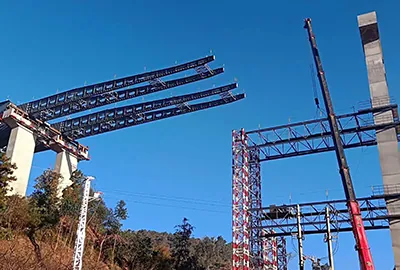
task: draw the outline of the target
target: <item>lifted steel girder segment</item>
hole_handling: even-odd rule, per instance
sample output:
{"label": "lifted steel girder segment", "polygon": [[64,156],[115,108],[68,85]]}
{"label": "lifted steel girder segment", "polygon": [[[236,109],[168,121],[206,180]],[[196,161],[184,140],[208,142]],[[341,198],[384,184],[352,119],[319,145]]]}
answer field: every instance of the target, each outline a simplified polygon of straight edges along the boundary
{"label": "lifted steel girder segment", "polygon": [[132,115],[132,113],[138,115],[142,113],[175,105],[207,97],[224,93],[233,89],[237,88],[237,83],[227,85],[223,86],[200,92],[183,95],[136,104],[100,111],[95,113],[71,119],[53,124],[52,126],[63,133],[71,131],[71,130],[85,128],[92,125],[112,121],[116,121],[128,115]]}
{"label": "lifted steel girder segment", "polygon": [[[301,223],[304,234],[317,234],[326,233],[325,212],[326,207],[330,207],[332,233],[337,232],[352,231],[351,221],[346,204],[346,200],[337,200],[314,202],[299,204],[301,211]],[[274,234],[266,234],[265,237],[290,236],[297,232],[296,211],[296,204],[291,205],[283,205],[277,206],[273,205],[257,209],[250,209],[249,212],[257,212],[262,218],[262,223],[261,229],[273,230]],[[400,217],[390,216],[385,205],[384,199],[389,197],[384,195],[358,198],[365,229],[370,230],[388,228],[390,219],[399,219]],[[390,195],[390,197],[400,199],[400,193]]]}
{"label": "lifted steel girder segment", "polygon": [[76,102],[70,102],[66,104],[56,106],[38,118],[47,120],[55,119],[64,116],[73,114],[91,109],[126,100],[162,91],[172,88],[191,83],[213,77],[224,72],[224,68],[218,68],[205,72],[207,73],[198,74],[183,78],[176,79],[168,81],[155,85],[148,85],[127,89],[114,92],[114,91],[105,93],[98,95],[81,99]]}
{"label": "lifted steel girder segment", "polygon": [[44,110],[53,108],[60,105],[108,92],[118,89],[124,88],[132,85],[174,74],[180,72],[201,66],[215,60],[215,56],[212,55],[186,63],[158,70],[130,76],[122,78],[99,83],[77,88],[53,95],[40,99],[19,105],[20,108],[29,114],[36,114]]}
{"label": "lifted steel girder segment", "polygon": [[133,111],[132,113],[121,118],[116,121],[110,121],[110,122],[92,125],[80,130],[74,130],[70,132],[66,132],[63,134],[76,139],[78,139],[108,132],[132,126],[138,125],[163,119],[207,109],[219,106],[238,101],[245,98],[245,94],[238,94],[232,96],[207,102],[200,103],[187,105],[187,107],[181,108],[172,108],[144,113],[140,115],[136,115]]}
{"label": "lifted steel girder segment", "polygon": [[[333,151],[334,147],[331,138],[329,126],[326,119],[313,120],[257,130],[250,131],[246,133],[249,137],[249,149],[260,148],[260,161],[274,160],[284,158],[324,152],[329,151]],[[379,107],[361,110],[357,112],[337,116],[337,119],[344,148],[352,148],[362,146],[367,146],[376,145],[376,130],[397,127],[400,125],[400,120],[396,117],[391,118],[392,122],[387,121],[381,124],[374,123],[374,116],[379,119],[381,113],[385,119],[384,113],[392,111],[392,115],[397,115],[397,105],[388,105]]]}

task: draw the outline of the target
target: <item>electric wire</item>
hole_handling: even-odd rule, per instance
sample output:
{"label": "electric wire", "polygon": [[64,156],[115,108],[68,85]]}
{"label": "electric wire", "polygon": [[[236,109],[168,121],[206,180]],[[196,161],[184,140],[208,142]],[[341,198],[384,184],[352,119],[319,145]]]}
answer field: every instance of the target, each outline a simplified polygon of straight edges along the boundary
{"label": "electric wire", "polygon": [[211,209],[199,208],[193,207],[189,207],[178,205],[163,204],[159,203],[147,202],[142,201],[134,200],[128,198],[128,199],[125,200],[128,202],[139,204],[143,204],[156,206],[174,208],[179,209],[183,209],[190,210],[207,212],[220,213],[227,214],[231,212],[229,211],[220,211]]}
{"label": "electric wire", "polygon": [[90,218],[88,219],[87,223],[89,226],[90,222],[95,215],[98,209],[101,202],[101,200],[98,200],[94,210]]}
{"label": "electric wire", "polygon": [[229,207],[232,205],[230,204],[224,203],[220,201],[210,200],[200,199],[196,198],[192,198],[177,196],[170,196],[158,194],[152,194],[136,192],[123,191],[119,190],[102,190],[102,191],[107,193],[125,195],[130,197],[135,196],[139,197],[155,199],[171,201],[183,202],[201,204],[215,206]]}

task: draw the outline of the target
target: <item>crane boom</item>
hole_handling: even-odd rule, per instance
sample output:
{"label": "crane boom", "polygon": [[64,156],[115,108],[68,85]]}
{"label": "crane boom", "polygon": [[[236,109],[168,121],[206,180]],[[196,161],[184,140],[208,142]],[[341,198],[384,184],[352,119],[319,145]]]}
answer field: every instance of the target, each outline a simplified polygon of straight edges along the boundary
{"label": "crane boom", "polygon": [[162,108],[180,104],[191,101],[211,96],[225,93],[233,89],[237,88],[237,83],[227,85],[203,91],[184,95],[167,98],[146,102],[108,109],[87,115],[82,116],[56,123],[51,125],[62,133],[72,131],[70,130],[85,128],[91,125],[103,123],[110,121],[116,121],[123,117],[134,114],[139,115],[145,112],[151,111]]}
{"label": "crane boom", "polygon": [[73,102],[57,106],[42,114],[39,118],[46,121],[88,110],[114,103],[162,91],[172,88],[191,83],[213,77],[224,72],[224,68],[217,68],[206,73],[193,75],[188,77],[171,80],[155,85],[146,85],[133,88],[130,88],[118,91],[105,93],[91,97],[81,99],[77,102]]}
{"label": "crane boom", "polygon": [[213,55],[171,67],[139,74],[117,79],[81,87],[66,91],[57,94],[19,105],[20,108],[29,114],[39,113],[41,111],[50,109],[56,106],[64,104],[82,99],[119,89],[159,78],[202,66],[216,59],[214,55]]}
{"label": "crane boom", "polygon": [[128,127],[146,123],[155,121],[176,116],[194,112],[207,109],[214,107],[220,106],[238,101],[245,98],[245,94],[236,94],[219,99],[211,101],[201,103],[193,104],[185,104],[185,106],[165,109],[161,110],[153,111],[145,113],[138,115],[134,114],[133,112],[121,118],[116,121],[98,124],[90,125],[76,133],[75,130],[68,132],[64,132],[63,135],[68,136],[74,139],[78,139],[108,132]]}
{"label": "crane boom", "polygon": [[328,121],[332,136],[335,151],[338,163],[343,186],[347,202],[348,209],[352,222],[353,233],[356,241],[356,249],[357,249],[360,262],[360,266],[361,270],[375,270],[362,219],[359,205],[356,198],[350,173],[341,139],[336,117],[334,110],[323,68],[316,42],[315,36],[312,30],[311,19],[307,18],[304,26],[307,30],[314,60],[317,70],[317,74],[325,105],[325,108],[328,115]]}

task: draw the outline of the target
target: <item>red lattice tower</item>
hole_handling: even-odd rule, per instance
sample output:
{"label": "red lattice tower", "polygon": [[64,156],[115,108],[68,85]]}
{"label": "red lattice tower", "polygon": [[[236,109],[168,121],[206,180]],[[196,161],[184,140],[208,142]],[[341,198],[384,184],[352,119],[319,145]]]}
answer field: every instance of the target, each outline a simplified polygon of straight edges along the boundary
{"label": "red lattice tower", "polygon": [[244,129],[239,132],[235,131],[232,132],[232,146],[233,162],[232,166],[233,182],[233,190],[232,213],[233,220],[232,224],[233,234],[232,249],[233,247],[232,264],[232,270],[250,270],[250,256],[249,233],[249,157],[249,153],[247,139]]}
{"label": "red lattice tower", "polygon": [[286,245],[286,241],[285,237],[282,236],[277,238],[277,260],[278,270],[287,270],[288,268],[288,261]]}
{"label": "red lattice tower", "polygon": [[[268,234],[267,233],[264,229],[263,232],[263,255],[264,267],[261,269],[270,270],[278,270],[277,241],[276,237],[266,237],[264,236]],[[272,229],[269,234],[273,234],[274,232]]]}
{"label": "red lattice tower", "polygon": [[249,195],[249,200],[250,209],[260,209],[258,210],[253,210],[249,211],[250,227],[250,268],[256,270],[260,270],[264,269],[265,263],[263,259],[263,242],[261,225],[262,225],[261,219],[262,215],[261,186],[261,175],[260,158],[259,160],[260,153],[258,148],[254,148],[249,151]]}

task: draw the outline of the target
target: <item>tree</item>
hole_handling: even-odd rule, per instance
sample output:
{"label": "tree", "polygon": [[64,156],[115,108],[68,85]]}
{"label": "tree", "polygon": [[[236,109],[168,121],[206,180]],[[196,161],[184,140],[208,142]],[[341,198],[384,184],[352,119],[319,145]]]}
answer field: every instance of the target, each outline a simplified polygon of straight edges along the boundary
{"label": "tree", "polygon": [[71,175],[70,179],[72,183],[68,186],[62,191],[62,196],[60,206],[60,221],[58,226],[57,239],[55,249],[58,247],[58,243],[60,239],[66,231],[67,236],[66,240],[66,244],[73,243],[73,237],[76,232],[76,227],[78,222],[80,210],[82,199],[82,186],[85,179],[85,175],[79,170],[75,170]]}
{"label": "tree", "polygon": [[[114,258],[115,250],[117,243],[122,242],[121,233],[121,229],[122,225],[121,221],[126,219],[128,216],[126,204],[123,200],[119,201],[114,209],[110,208],[103,207],[99,208],[102,214],[101,218],[103,227],[99,238],[100,252],[99,250],[98,260],[100,260],[103,251],[111,250],[111,254],[104,254],[104,256],[109,258],[113,264]],[[113,242],[107,241],[109,240],[113,240]]]}
{"label": "tree", "polygon": [[32,206],[40,215],[40,226],[41,228],[54,225],[59,221],[59,209],[60,197],[58,196],[59,184],[61,180],[62,176],[60,174],[48,169],[41,175],[36,179],[35,189],[30,197],[30,201]]}
{"label": "tree", "polygon": [[[158,270],[215,270],[230,269],[232,252],[231,244],[226,242],[222,237],[197,239],[192,237],[194,228],[185,217],[180,225],[175,226],[175,233],[162,233],[144,230],[134,231],[122,229],[122,222],[128,218],[128,210],[126,204],[123,200],[117,202],[114,208],[108,208],[104,201],[100,199],[89,202],[88,210],[87,231],[86,245],[90,248],[85,253],[85,269],[103,269],[107,263],[111,269]],[[6,243],[20,243],[19,239],[28,236],[33,248],[27,252],[24,242],[22,250],[16,253],[21,260],[21,264],[13,259],[15,256],[8,257],[5,263],[10,269],[18,268],[41,269],[65,269],[70,266],[70,261],[65,259],[65,254],[72,252],[82,198],[82,186],[86,177],[81,171],[75,171],[71,177],[72,185],[64,189],[62,198],[58,189],[61,176],[50,170],[46,170],[36,180],[33,193],[28,197],[22,197],[15,195],[6,197],[6,192],[1,193],[5,199],[5,207],[0,210],[0,238],[10,240]],[[2,155],[0,159],[0,183],[8,183],[14,179],[12,172],[14,166]],[[58,245],[60,239],[65,240],[66,245]],[[7,185],[0,185],[2,191],[8,189]],[[97,262],[92,256],[97,253]],[[6,255],[0,254],[0,261]],[[59,258],[59,262],[54,259]]]}
{"label": "tree", "polygon": [[60,212],[61,216],[68,216],[72,218],[75,218],[79,216],[81,204],[82,196],[82,186],[85,179],[84,174],[79,170],[75,170],[72,174],[70,179],[72,183],[71,185],[67,187],[62,191],[63,195],[61,201]]}
{"label": "tree", "polygon": [[42,261],[40,247],[36,240],[36,231],[43,229],[49,229],[53,227],[58,223],[60,218],[59,207],[60,198],[58,196],[58,187],[62,176],[54,171],[48,169],[36,179],[35,189],[29,199],[29,220],[28,227],[26,234],[34,247],[37,260],[41,265]]}
{"label": "tree", "polygon": [[128,218],[128,214],[126,206],[126,203],[122,200],[120,200],[117,204],[114,210],[114,214],[117,219],[117,220],[121,221],[122,220],[126,220]]}
{"label": "tree", "polygon": [[126,205],[126,203],[122,200],[120,200],[117,204],[112,214],[113,214],[114,230],[113,237],[114,241],[112,251],[112,255],[111,260],[113,265],[114,263],[114,259],[115,249],[117,244],[117,240],[120,242],[122,242],[120,235],[122,225],[121,222],[122,220],[126,220],[128,216]]}
{"label": "tree", "polygon": [[218,270],[227,268],[231,267],[229,263],[231,258],[231,248],[227,245],[225,240],[220,236],[216,238],[212,237],[206,237],[200,240],[196,240],[194,248],[198,260],[201,267],[210,270]]}
{"label": "tree", "polygon": [[9,185],[11,181],[16,181],[16,177],[12,175],[14,171],[17,168],[15,164],[10,162],[9,160],[3,152],[0,152],[0,210],[4,209],[6,202],[6,197],[8,192],[12,191],[12,189]]}
{"label": "tree", "polygon": [[194,227],[189,223],[187,218],[184,218],[181,225],[176,226],[176,232],[174,233],[174,237],[172,245],[172,255],[174,262],[174,266],[176,270],[197,270],[202,268],[198,265],[198,261],[196,257],[192,254],[191,249],[191,243],[190,239],[194,229]]}
{"label": "tree", "polygon": [[124,240],[124,244],[117,246],[117,262],[131,270],[141,270],[150,269],[153,263],[152,258],[152,246],[151,239],[143,233],[139,232],[135,232],[128,230],[121,234]]}
{"label": "tree", "polygon": [[169,247],[168,243],[165,243],[166,246],[161,247],[156,245],[156,238],[163,234],[161,234],[144,230],[135,231],[127,230],[120,233],[123,241],[116,249],[116,262],[122,269],[137,270],[173,270],[171,257],[169,251]]}

